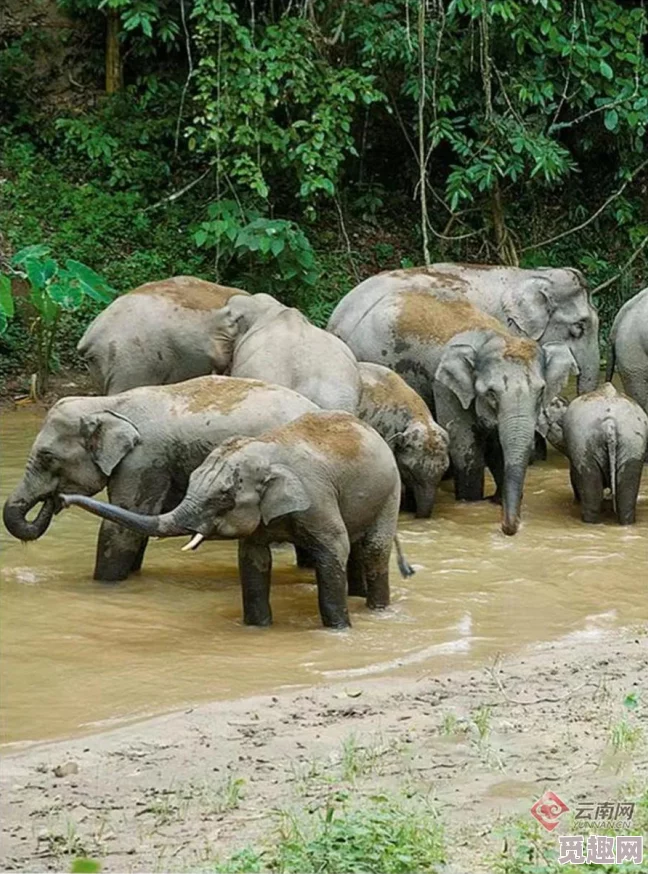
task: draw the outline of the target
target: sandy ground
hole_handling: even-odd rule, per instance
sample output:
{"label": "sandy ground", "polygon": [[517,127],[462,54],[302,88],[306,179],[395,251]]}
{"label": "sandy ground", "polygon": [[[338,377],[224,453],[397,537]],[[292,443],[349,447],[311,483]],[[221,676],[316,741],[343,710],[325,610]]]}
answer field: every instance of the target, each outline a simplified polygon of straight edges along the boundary
{"label": "sandy ground", "polygon": [[[30,747],[4,756],[1,765],[1,870],[68,871],[73,857],[87,855],[101,860],[105,872],[197,870],[247,844],[261,846],[276,834],[278,810],[316,811],[334,792],[344,786],[356,799],[381,793],[417,792],[429,797],[445,826],[449,872],[488,872],[487,851],[498,851],[497,827],[507,817],[522,816],[530,822],[529,806],[549,787],[571,806],[578,800],[622,799],[648,782],[648,711],[644,705],[629,713],[622,703],[648,676],[648,628],[633,628],[594,638],[584,636],[539,648],[478,670],[440,675],[400,676],[205,705],[91,736]],[[610,741],[612,728],[627,716],[643,733],[615,753]]]}

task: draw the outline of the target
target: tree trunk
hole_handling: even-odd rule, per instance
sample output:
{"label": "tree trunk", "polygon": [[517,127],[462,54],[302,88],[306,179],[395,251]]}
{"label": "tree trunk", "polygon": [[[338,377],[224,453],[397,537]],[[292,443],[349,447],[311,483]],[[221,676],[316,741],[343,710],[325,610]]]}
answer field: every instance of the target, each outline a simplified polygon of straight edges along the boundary
{"label": "tree trunk", "polygon": [[119,41],[120,23],[119,10],[108,7],[106,11],[106,43],[105,62],[106,66],[105,87],[106,93],[111,94],[119,92],[122,87],[122,72]]}
{"label": "tree trunk", "polygon": [[498,256],[501,262],[509,266],[519,266],[519,258],[515,246],[505,222],[504,212],[500,189],[498,181],[496,179],[492,192],[491,210],[494,233]]}

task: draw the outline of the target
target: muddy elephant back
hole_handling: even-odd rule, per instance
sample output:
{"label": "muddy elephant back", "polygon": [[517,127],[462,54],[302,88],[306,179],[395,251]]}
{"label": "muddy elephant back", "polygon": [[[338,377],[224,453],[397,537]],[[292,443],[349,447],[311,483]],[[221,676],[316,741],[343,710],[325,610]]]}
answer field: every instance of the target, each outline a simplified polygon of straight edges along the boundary
{"label": "muddy elephant back", "polygon": [[212,310],[222,308],[233,295],[248,295],[248,292],[237,288],[224,286],[194,277],[188,276],[177,276],[144,284],[129,292],[129,296],[146,296],[154,298],[160,298],[174,305],[190,310]]}

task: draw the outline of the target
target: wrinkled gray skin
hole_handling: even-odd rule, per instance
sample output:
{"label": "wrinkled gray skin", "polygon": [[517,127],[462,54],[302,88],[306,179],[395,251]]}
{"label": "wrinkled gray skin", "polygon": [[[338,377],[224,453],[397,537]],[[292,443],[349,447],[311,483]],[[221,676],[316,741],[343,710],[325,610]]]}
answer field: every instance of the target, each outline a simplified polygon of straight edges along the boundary
{"label": "wrinkled gray skin", "polygon": [[[29,455],[24,476],[4,506],[4,524],[12,535],[24,541],[37,539],[46,532],[63,490],[93,496],[107,485],[110,500],[120,506],[148,514],[172,509],[183,497],[191,473],[214,447],[235,434],[257,435],[317,408],[310,401],[284,388],[250,380],[237,380],[220,376],[208,376],[171,386],[143,387],[114,396],[64,398],[51,409]],[[105,581],[121,580],[140,568],[148,539],[109,522],[103,522],[99,532],[94,577]],[[33,523],[26,520],[27,513],[41,501],[43,506]]]}
{"label": "wrinkled gray skin", "polygon": [[461,293],[448,289],[435,291],[408,271],[396,271],[366,280],[344,298],[331,316],[328,328],[347,342],[359,360],[381,363],[397,371],[436,413],[436,420],[448,431],[457,500],[479,500],[483,498],[485,464],[490,468],[497,486],[496,498],[502,502],[502,529],[505,534],[515,534],[519,526],[523,484],[534,443],[536,422],[542,405],[551,401],[577,366],[565,344],[548,344],[542,347],[533,341],[512,337],[498,321],[476,309]]}
{"label": "wrinkled gray skin", "polygon": [[232,339],[223,308],[232,295],[246,295],[241,289],[224,287],[192,277],[180,276],[145,284],[114,300],[91,324],[78,344],[77,351],[84,358],[99,392],[106,395],[122,392],[139,386],[169,384],[212,373],[225,373],[229,367],[232,350]]}
{"label": "wrinkled gray skin", "polygon": [[287,307],[269,295],[257,294],[253,296],[236,296],[231,298],[225,309],[232,319],[233,353],[230,373],[234,376],[258,378],[289,387],[307,397],[323,409],[338,409],[356,414],[360,396],[360,380],[356,359],[347,346],[329,333],[311,324],[305,316],[295,309]]}
{"label": "wrinkled gray skin", "polygon": [[387,445],[373,429],[346,413],[317,411],[264,435],[261,439],[234,438],[213,451],[198,469],[192,473],[185,498],[175,510],[161,515],[140,515],[88,498],[66,495],[64,504],[74,504],[133,529],[140,536],[193,536],[189,546],[194,549],[202,538],[239,539],[239,563],[245,624],[266,626],[272,622],[269,598],[273,542],[289,541],[310,552],[315,562],[321,618],[326,627],[344,628],[350,625],[347,607],[347,581],[350,594],[365,592],[368,607],[379,609],[389,605],[388,567],[392,543],[396,533],[401,484],[394,458]]}
{"label": "wrinkled gray skin", "polygon": [[384,366],[360,361],[359,367],[362,384],[362,391],[358,413],[359,417],[377,430],[392,449],[405,487],[412,492],[415,505],[415,513],[418,518],[429,518],[433,508],[437,487],[449,465],[448,440],[447,432],[436,423],[424,401],[399,375]]}
{"label": "wrinkled gray skin", "polygon": [[610,333],[606,380],[610,381],[616,368],[620,375],[625,392],[631,397],[648,413],[648,287],[623,304],[617,315]]}
{"label": "wrinkled gray skin", "polygon": [[575,498],[581,505],[581,517],[584,522],[596,523],[600,521],[605,488],[609,488],[612,493],[613,506],[620,524],[633,524],[648,440],[648,416],[636,402],[617,391],[611,383],[607,382],[594,392],[583,394],[569,404],[562,398],[555,399],[541,418],[541,428],[551,443],[568,457],[570,464],[570,476]]}
{"label": "wrinkled gray skin", "polygon": [[449,282],[451,287],[464,293],[473,304],[499,320],[515,335],[528,337],[542,344],[562,342],[568,346],[579,368],[577,387],[579,393],[593,390],[598,384],[600,363],[598,315],[590,299],[586,281],[581,272],[572,268],[523,268],[470,264],[436,263],[427,270],[437,283]]}

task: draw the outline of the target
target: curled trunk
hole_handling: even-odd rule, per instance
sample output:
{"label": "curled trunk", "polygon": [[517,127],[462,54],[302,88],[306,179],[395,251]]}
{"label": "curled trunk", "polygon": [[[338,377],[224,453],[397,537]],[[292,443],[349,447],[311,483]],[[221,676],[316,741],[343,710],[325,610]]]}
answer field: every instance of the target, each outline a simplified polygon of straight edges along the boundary
{"label": "curled trunk", "polygon": [[42,506],[35,520],[30,523],[26,518],[29,511],[38,503],[39,499],[30,500],[19,496],[14,493],[4,504],[3,513],[4,524],[11,535],[23,541],[31,541],[40,538],[48,528],[54,513],[55,505],[53,497],[48,497],[43,500]]}
{"label": "curled trunk", "polygon": [[504,534],[509,535],[515,535],[519,529],[521,514],[521,505],[525,475],[526,475],[526,465],[517,465],[513,467],[505,467],[502,495],[502,508],[501,527]]}

